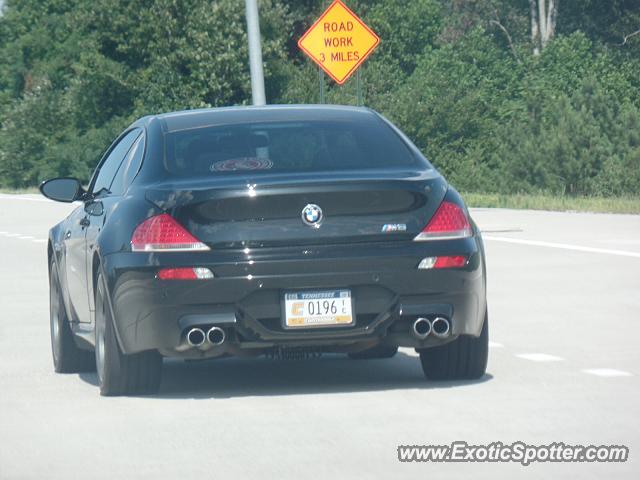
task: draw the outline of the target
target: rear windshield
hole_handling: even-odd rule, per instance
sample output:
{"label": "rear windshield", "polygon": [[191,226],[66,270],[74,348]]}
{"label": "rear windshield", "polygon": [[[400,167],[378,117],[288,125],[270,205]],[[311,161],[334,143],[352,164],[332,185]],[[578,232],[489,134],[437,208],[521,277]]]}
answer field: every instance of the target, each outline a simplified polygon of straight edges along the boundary
{"label": "rear windshield", "polygon": [[250,123],[208,127],[172,132],[166,136],[165,167],[169,173],[181,176],[226,175],[249,173],[327,171],[357,169],[371,169],[426,166],[425,162],[414,154],[400,137],[388,126],[376,118],[363,122],[310,121]]}

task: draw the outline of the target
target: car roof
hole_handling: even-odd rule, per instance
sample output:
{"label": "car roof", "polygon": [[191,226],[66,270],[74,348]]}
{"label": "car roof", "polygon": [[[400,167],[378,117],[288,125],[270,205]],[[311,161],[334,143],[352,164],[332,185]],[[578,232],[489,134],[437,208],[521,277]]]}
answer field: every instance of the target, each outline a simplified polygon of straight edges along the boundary
{"label": "car roof", "polygon": [[151,121],[155,119],[161,121],[165,133],[217,125],[254,122],[303,121],[362,121],[366,118],[370,119],[378,114],[368,108],[334,105],[269,105],[267,106],[245,106],[199,109],[172,112],[146,117],[138,121]]}

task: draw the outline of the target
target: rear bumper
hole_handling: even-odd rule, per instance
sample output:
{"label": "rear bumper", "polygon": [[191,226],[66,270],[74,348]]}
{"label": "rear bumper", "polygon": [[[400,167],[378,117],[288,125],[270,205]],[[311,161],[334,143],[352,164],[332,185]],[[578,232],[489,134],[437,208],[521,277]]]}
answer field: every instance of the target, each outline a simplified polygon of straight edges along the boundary
{"label": "rear bumper", "polygon": [[[481,238],[476,236],[468,239],[436,242],[414,242],[242,250],[231,250],[196,253],[156,253],[126,252],[107,255],[102,262],[119,340],[125,354],[155,349],[166,356],[201,357],[227,353],[236,354],[274,347],[314,347],[336,351],[356,350],[380,343],[423,348],[440,344],[462,334],[479,335],[486,306],[485,270]],[[351,288],[356,319],[353,327],[286,330],[282,327],[281,303],[283,292],[291,290],[336,289]],[[411,319],[427,315],[444,315],[451,320],[452,334],[446,339],[429,338],[417,341],[410,333]],[[228,339],[222,347],[194,349],[185,344],[185,331],[192,326],[224,326]],[[209,267],[216,277],[210,280],[166,281],[155,278],[160,267]],[[423,257],[462,254],[469,258],[467,266],[460,269],[418,270],[417,266]]]}

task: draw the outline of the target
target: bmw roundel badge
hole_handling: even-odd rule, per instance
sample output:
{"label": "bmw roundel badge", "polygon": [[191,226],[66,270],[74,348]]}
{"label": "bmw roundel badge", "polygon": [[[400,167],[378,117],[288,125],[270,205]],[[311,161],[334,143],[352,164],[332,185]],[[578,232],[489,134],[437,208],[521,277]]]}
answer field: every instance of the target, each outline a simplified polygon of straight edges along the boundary
{"label": "bmw roundel badge", "polygon": [[323,214],[322,210],[318,205],[312,204],[307,204],[303,209],[301,215],[302,220],[306,225],[318,228],[323,220]]}

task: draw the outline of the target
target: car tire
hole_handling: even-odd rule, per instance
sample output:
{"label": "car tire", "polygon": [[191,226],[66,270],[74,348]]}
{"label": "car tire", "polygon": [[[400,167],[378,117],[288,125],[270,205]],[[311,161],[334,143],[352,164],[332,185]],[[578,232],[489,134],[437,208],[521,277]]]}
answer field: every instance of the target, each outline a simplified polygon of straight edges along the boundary
{"label": "car tire", "polygon": [[157,392],[161,383],[162,363],[162,356],[157,351],[149,351],[128,355],[122,353],[117,338],[101,275],[99,275],[97,280],[95,304],[96,308],[95,323],[95,359],[101,396],[111,396],[133,394],[152,394]]}
{"label": "car tire", "polygon": [[50,265],[50,327],[52,354],[55,373],[75,373],[95,371],[95,358],[92,351],[80,349],[76,344],[71,330],[61,289],[56,264],[52,261]]}
{"label": "car tire", "polygon": [[431,380],[471,380],[481,378],[486,372],[488,357],[488,316],[486,313],[480,336],[476,337],[465,335],[459,336],[456,340],[441,346],[424,349],[419,352],[424,375]]}
{"label": "car tire", "polygon": [[398,346],[377,345],[377,346],[358,352],[348,353],[349,358],[354,360],[369,359],[384,359],[391,358],[397,354],[398,350]]}

